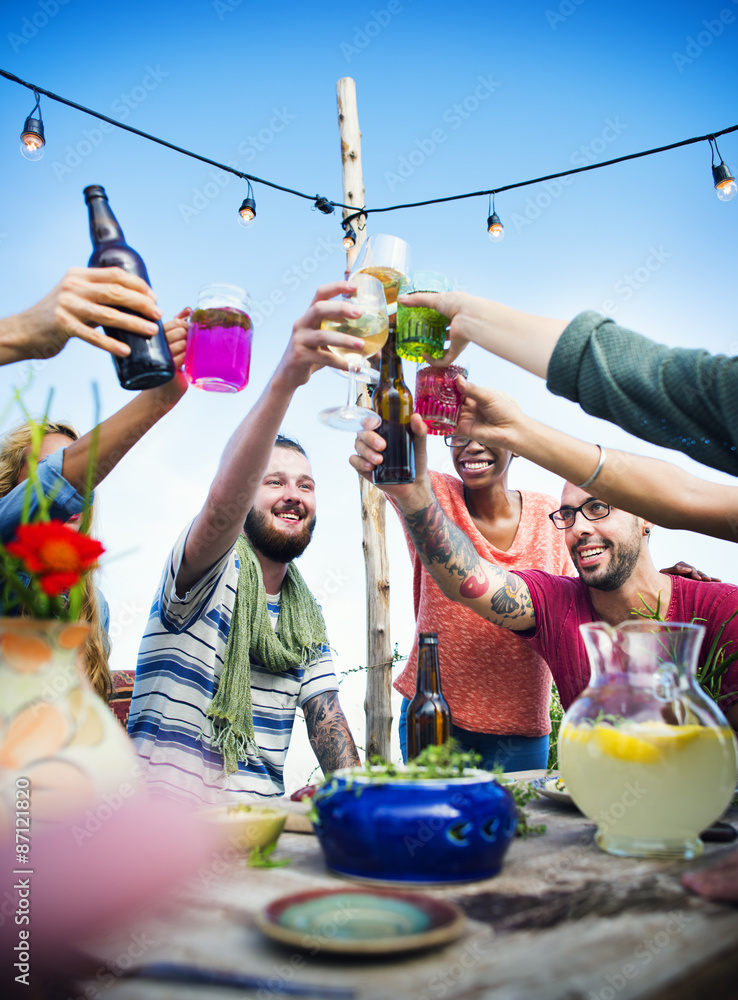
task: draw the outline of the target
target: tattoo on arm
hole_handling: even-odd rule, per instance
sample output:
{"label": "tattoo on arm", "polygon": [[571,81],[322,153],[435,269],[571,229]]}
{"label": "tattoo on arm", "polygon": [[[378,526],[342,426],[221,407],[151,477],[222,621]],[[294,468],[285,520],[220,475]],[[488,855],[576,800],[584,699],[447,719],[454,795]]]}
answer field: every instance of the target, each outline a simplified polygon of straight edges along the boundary
{"label": "tattoo on arm", "polygon": [[340,768],[355,766],[361,763],[345,716],[340,706],[337,692],[329,691],[315,696],[308,700],[303,707],[309,739],[319,764],[326,777]]}
{"label": "tattoo on arm", "polygon": [[523,631],[535,627],[535,616],[529,589],[521,578],[482,558],[466,534],[444,513],[436,498],[427,508],[404,516],[414,545],[425,566],[446,595],[455,600],[473,601],[474,610],[495,624],[517,631]]}

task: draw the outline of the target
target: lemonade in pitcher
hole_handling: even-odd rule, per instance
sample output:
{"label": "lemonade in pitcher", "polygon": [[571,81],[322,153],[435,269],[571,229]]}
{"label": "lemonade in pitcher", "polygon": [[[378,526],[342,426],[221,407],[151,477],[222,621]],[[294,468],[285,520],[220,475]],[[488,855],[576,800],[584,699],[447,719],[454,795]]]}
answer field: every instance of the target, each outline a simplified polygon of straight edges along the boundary
{"label": "lemonade in pitcher", "polygon": [[567,726],[560,735],[560,765],[568,790],[581,810],[598,824],[597,844],[613,853],[632,853],[640,846],[644,853],[664,853],[673,847],[677,856],[683,857],[685,848],[695,857],[701,850],[698,841],[699,832],[720,816],[728,804],[735,788],[735,772],[732,730],[728,726],[672,725],[654,720],[640,721],[582,723]]}
{"label": "lemonade in pitcher", "polygon": [[603,850],[617,855],[692,859],[704,850],[698,833],[722,815],[731,800],[736,784],[736,740],[719,708],[696,685],[694,670],[703,630],[701,626],[650,622],[627,623],[615,629],[601,622],[581,627],[594,673],[590,685],[569,708],[559,733],[559,760],[562,777],[577,807],[598,825],[595,841]]}

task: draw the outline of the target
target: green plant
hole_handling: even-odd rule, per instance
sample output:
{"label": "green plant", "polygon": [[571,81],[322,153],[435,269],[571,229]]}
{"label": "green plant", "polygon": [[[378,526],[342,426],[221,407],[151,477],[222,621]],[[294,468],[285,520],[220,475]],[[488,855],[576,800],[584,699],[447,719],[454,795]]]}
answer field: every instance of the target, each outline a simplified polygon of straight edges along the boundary
{"label": "green plant", "polygon": [[[732,639],[721,644],[720,640],[727,625],[735,619],[738,614],[738,608],[732,615],[721,624],[710,648],[702,664],[698,667],[696,678],[703,690],[716,702],[727,695],[722,695],[720,691],[722,678],[728,667],[738,659],[738,651],[728,653],[728,647],[732,645]],[[665,621],[661,611],[662,606],[661,593],[659,591],[655,608],[651,608],[641,594],[638,595],[643,607],[632,609],[633,613],[641,617],[658,621]],[[706,619],[696,617],[691,620],[691,624],[707,622]]]}
{"label": "green plant", "polygon": [[558,767],[558,737],[561,724],[564,714],[563,708],[557,688],[554,683],[552,687],[549,705],[549,714],[551,725],[551,732],[549,738],[549,752],[547,764],[547,770],[556,770]]}
{"label": "green plant", "polygon": [[286,866],[290,863],[290,858],[278,859],[273,859],[272,855],[276,847],[276,842],[264,847],[254,847],[249,854],[248,866],[254,868],[274,868]]}
{"label": "green plant", "polygon": [[[389,781],[444,780],[470,776],[482,761],[481,755],[475,752],[458,750],[458,742],[452,739],[442,745],[425,747],[418,756],[404,765],[393,764],[377,756],[343,777],[343,784],[334,779],[327,782],[316,792],[309,816],[314,823],[318,818],[315,802],[324,800],[339,790],[350,790],[356,795],[361,795],[367,787],[366,781],[358,782],[357,778],[367,779],[373,784],[381,784]],[[502,768],[494,772],[496,779],[510,791],[516,803],[518,814],[518,827],[515,835],[524,836],[545,832],[545,826],[535,827],[530,824],[524,807],[539,794],[527,783],[519,784],[502,779]]]}
{"label": "green plant", "polygon": [[530,783],[514,781],[505,778],[500,768],[494,772],[497,778],[510,792],[514,798],[517,810],[518,820],[516,832],[516,837],[538,836],[546,832],[546,824],[531,825],[526,807],[530,802],[540,797],[537,791]]}

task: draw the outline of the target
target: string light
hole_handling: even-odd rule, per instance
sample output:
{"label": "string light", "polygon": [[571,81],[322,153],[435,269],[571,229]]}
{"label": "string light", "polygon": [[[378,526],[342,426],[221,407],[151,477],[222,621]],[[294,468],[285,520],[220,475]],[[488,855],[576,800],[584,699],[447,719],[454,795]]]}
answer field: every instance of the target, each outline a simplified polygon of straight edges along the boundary
{"label": "string light", "polygon": [[494,208],[494,192],[490,197],[490,202],[488,208],[487,230],[489,238],[492,242],[500,242],[504,237],[504,227]]}
{"label": "string light", "polygon": [[334,204],[327,198],[318,195],[315,199],[314,207],[324,214],[328,215],[334,213]]}
{"label": "string light", "polygon": [[[738,192],[738,187],[735,180],[728,167],[723,160],[718,148],[716,140],[713,137],[709,139],[712,155],[712,172],[714,185],[718,198],[722,201],[726,202],[732,200]],[[715,156],[716,152],[721,161],[717,167],[715,164]]]}
{"label": "string light", "polygon": [[[45,144],[44,128],[40,108],[40,96],[38,92],[34,91],[36,102],[30,114],[26,119],[20,138],[20,151],[25,158],[31,161],[39,160],[43,155]],[[38,110],[38,118],[33,116]]]}
{"label": "string light", "polygon": [[[235,168],[181,147],[145,132],[23,80],[0,68],[0,76],[29,89],[35,94],[38,108],[39,94],[129,132],[251,182],[258,183],[312,202],[321,213],[329,215],[337,206],[352,212],[356,207],[286,187],[266,179],[243,173]],[[717,149],[716,137],[738,131],[738,124],[719,131],[603,161],[497,187],[493,190],[475,191],[416,202],[368,209],[364,206],[358,214],[366,217],[370,214],[432,205],[501,193],[592,170],[671,150],[707,140]],[[718,197],[722,200],[730,200],[738,191],[734,177],[723,160],[716,167],[713,154],[713,177]],[[28,117],[23,135],[33,135],[29,142],[39,150],[43,148],[43,128],[39,111],[39,120]],[[504,234],[501,222],[494,212],[488,219],[489,238],[495,238],[491,231],[498,223]],[[246,198],[242,207],[251,208]]]}
{"label": "string light", "polygon": [[248,187],[247,192],[247,196],[243,201],[239,209],[239,224],[245,228],[250,228],[255,220],[256,214],[256,206],[251,182],[247,181]]}
{"label": "string light", "polygon": [[356,234],[348,219],[343,221],[342,225],[344,230],[343,243],[344,249],[348,251],[356,245]]}

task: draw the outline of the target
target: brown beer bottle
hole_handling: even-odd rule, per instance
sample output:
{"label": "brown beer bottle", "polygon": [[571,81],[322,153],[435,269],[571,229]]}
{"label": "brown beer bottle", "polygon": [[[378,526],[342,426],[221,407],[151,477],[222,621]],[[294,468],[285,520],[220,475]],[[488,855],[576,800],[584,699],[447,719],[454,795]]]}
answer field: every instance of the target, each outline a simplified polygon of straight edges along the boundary
{"label": "brown beer bottle", "polygon": [[386,441],[386,448],[383,453],[383,463],[374,469],[373,480],[375,484],[384,485],[410,483],[414,482],[414,453],[409,422],[413,412],[413,401],[412,394],[403,380],[402,364],[396,349],[396,314],[391,316],[388,338],[381,352],[379,381],[372,394],[372,406],[383,421],[376,431]]}
{"label": "brown beer bottle", "polygon": [[[123,330],[104,326],[107,335],[128,345],[132,352],[126,357],[113,357],[120,384],[124,389],[137,390],[152,388],[164,384],[173,378],[175,373],[174,363],[161,321],[158,321],[159,332],[149,338]],[[126,244],[122,230],[109,205],[104,188],[97,184],[84,188],[84,194],[89,214],[90,234],[94,250],[89,260],[89,267],[106,267],[117,266],[150,284],[145,264],[139,254]]]}
{"label": "brown beer bottle", "polygon": [[419,636],[416,692],[407,709],[406,717],[407,727],[407,756],[409,760],[417,756],[421,750],[430,745],[442,745],[450,739],[452,722],[450,709],[441,692],[437,632],[421,632]]}

